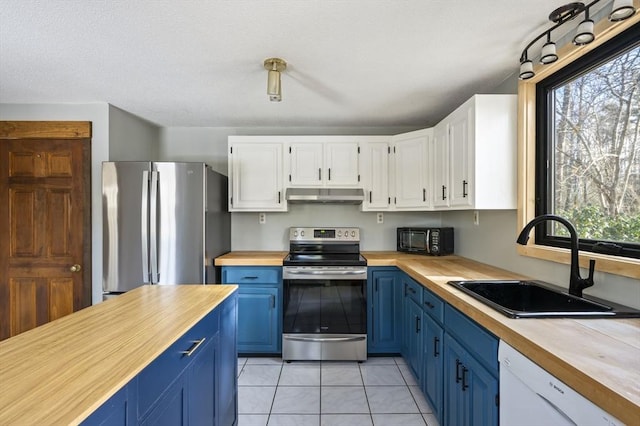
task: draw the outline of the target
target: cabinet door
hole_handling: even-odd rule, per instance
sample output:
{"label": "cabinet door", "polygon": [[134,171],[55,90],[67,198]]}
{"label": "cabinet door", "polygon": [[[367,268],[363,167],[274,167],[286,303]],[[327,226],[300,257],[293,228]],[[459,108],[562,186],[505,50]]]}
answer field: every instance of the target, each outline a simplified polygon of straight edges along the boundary
{"label": "cabinet door", "polygon": [[444,419],[446,425],[473,425],[477,424],[492,426],[498,424],[497,396],[498,392],[498,380],[473,358],[453,337],[445,333],[444,363],[445,379],[444,393],[445,397],[444,406]]}
{"label": "cabinet door", "polygon": [[290,171],[289,182],[290,186],[295,186],[312,187],[321,186],[326,178],[323,174],[327,173],[323,169],[323,143],[292,143],[289,150],[290,154]]}
{"label": "cabinet door", "polygon": [[445,333],[444,338],[444,411],[443,413],[444,425],[457,426],[462,426],[470,424],[468,415],[469,407],[469,401],[465,396],[469,393],[467,389],[462,390],[462,380],[463,354],[464,350],[455,340]]}
{"label": "cabinet door", "polygon": [[324,152],[326,175],[325,182],[326,186],[358,186],[360,181],[359,176],[359,151],[357,142],[339,142],[335,143],[327,143],[324,147]]}
{"label": "cabinet door", "polygon": [[362,176],[365,199],[362,206],[362,211],[373,211],[388,210],[389,206],[389,153],[390,149],[387,142],[369,142],[361,145],[360,164],[360,171]]}
{"label": "cabinet door", "polygon": [[434,412],[440,423],[442,423],[443,397],[443,361],[444,331],[427,313],[423,313],[423,320],[424,339],[423,354],[423,366],[424,364],[422,383],[422,389]]}
{"label": "cabinet door", "polygon": [[217,334],[210,339],[194,352],[193,360],[186,372],[187,380],[187,402],[186,406],[188,415],[188,424],[199,425],[209,424],[215,419],[216,385],[216,372],[217,358],[220,346],[219,341],[219,335]]}
{"label": "cabinet door", "polygon": [[230,147],[229,159],[230,211],[286,211],[286,204],[284,198],[282,172],[282,144],[272,143],[237,143]]}
{"label": "cabinet door", "polygon": [[372,274],[372,286],[371,290],[372,298],[370,313],[371,324],[368,342],[369,344],[369,352],[374,353],[398,353],[400,350],[401,336],[399,327],[401,319],[401,287],[398,281],[398,273],[395,271],[374,271]]}
{"label": "cabinet door", "polygon": [[408,345],[407,350],[408,354],[407,363],[419,383],[421,382],[422,370],[423,335],[422,330],[422,308],[412,300],[409,300],[407,305],[409,309],[409,326]]}
{"label": "cabinet door", "polygon": [[394,142],[395,188],[394,205],[396,209],[423,209],[430,206],[430,188],[428,188],[427,176],[429,137],[426,133],[414,136],[399,138]]}
{"label": "cabinet door", "polygon": [[136,414],[134,410],[135,402],[131,400],[135,395],[135,387],[127,385],[114,395],[82,422],[82,426],[89,426],[93,425],[100,426],[125,426],[129,424],[135,423]]}
{"label": "cabinet door", "polygon": [[449,185],[449,150],[448,127],[446,122],[442,122],[434,128],[433,177],[433,201],[434,207],[449,207],[449,194],[450,190]]}
{"label": "cabinet door", "polygon": [[186,381],[185,374],[181,374],[165,391],[162,396],[154,406],[147,417],[139,423],[143,426],[166,426],[187,425],[187,412]]}
{"label": "cabinet door", "polygon": [[238,351],[255,353],[259,352],[266,353],[279,352],[280,342],[278,328],[278,313],[280,309],[279,292],[277,288],[257,285],[240,285],[238,292]]}
{"label": "cabinet door", "polygon": [[450,156],[450,182],[451,188],[450,193],[451,195],[450,206],[472,206],[471,189],[474,183],[470,180],[472,176],[470,170],[471,164],[469,159],[470,153],[470,145],[469,112],[469,108],[464,108],[452,114],[448,129]]}

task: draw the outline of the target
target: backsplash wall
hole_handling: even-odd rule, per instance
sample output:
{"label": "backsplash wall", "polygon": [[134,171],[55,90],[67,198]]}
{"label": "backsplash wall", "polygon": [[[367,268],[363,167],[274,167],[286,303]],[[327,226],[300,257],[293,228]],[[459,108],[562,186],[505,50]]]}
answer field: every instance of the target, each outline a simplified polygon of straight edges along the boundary
{"label": "backsplash wall", "polygon": [[289,211],[285,213],[266,213],[266,224],[258,224],[258,213],[232,213],[232,250],[265,250],[288,251],[288,227],[297,226],[322,227],[359,227],[361,231],[361,250],[387,250],[396,251],[396,228],[404,226],[440,226],[441,214],[437,212],[393,212],[383,213],[384,224],[377,224],[376,212],[360,212],[360,206],[354,205],[320,204],[296,204],[289,206]]}

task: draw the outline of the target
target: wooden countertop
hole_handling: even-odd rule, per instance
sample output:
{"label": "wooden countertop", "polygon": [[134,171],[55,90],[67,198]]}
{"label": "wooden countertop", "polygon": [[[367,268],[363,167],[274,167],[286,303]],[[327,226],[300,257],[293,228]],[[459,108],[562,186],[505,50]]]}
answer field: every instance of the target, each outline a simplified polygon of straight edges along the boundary
{"label": "wooden countertop", "polygon": [[181,336],[236,290],[236,285],[182,285],[178,286],[144,286],[102,303],[95,305],[0,342],[0,425],[78,424],[126,384]]}
{"label": "wooden countertop", "polygon": [[282,266],[284,257],[289,253],[285,251],[234,251],[215,258],[215,266]]}
{"label": "wooden countertop", "polygon": [[[631,425],[640,425],[640,319],[512,319],[507,317],[447,284],[449,280],[466,279],[509,279],[528,278],[521,275],[457,256],[432,257],[388,251],[365,252],[361,253],[367,260],[368,266],[396,266],[446,301],[467,315],[593,402],[625,423]],[[216,265],[281,265],[285,252],[233,252],[216,259]]]}

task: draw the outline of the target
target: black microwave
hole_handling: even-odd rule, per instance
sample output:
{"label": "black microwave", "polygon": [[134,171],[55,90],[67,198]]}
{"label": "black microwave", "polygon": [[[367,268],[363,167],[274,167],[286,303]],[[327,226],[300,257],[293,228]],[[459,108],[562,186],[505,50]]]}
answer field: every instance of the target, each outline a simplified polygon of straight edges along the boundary
{"label": "black microwave", "polygon": [[454,231],[452,227],[412,228],[405,227],[401,228],[397,228],[397,251],[402,252],[406,252],[418,254],[438,256],[452,254],[454,250]]}

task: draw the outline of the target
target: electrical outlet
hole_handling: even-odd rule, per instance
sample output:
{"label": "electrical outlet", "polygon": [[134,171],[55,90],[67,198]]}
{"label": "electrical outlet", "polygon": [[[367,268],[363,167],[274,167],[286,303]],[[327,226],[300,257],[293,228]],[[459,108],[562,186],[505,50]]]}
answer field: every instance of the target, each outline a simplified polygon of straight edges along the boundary
{"label": "electrical outlet", "polygon": [[265,224],[266,222],[266,213],[259,213],[259,224]]}
{"label": "electrical outlet", "polygon": [[478,212],[477,210],[473,212],[473,224],[477,226],[479,225],[479,210]]}
{"label": "electrical outlet", "polygon": [[383,213],[382,212],[378,212],[377,215],[377,222],[378,224],[382,224],[384,221]]}

